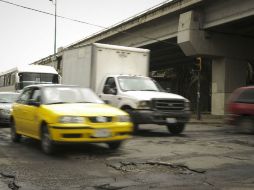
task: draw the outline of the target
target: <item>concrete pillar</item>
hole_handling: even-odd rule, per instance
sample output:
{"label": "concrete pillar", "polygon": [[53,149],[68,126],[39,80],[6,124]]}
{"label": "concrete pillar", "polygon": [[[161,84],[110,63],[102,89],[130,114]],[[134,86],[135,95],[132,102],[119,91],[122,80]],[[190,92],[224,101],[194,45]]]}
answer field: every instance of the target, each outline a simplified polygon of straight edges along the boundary
{"label": "concrete pillar", "polygon": [[233,91],[234,90],[239,87],[242,86],[246,85],[247,62],[245,61],[235,59],[225,58],[215,58],[213,59],[212,68],[212,107],[211,112],[212,110],[212,115],[224,115],[225,113],[225,108],[228,98]]}

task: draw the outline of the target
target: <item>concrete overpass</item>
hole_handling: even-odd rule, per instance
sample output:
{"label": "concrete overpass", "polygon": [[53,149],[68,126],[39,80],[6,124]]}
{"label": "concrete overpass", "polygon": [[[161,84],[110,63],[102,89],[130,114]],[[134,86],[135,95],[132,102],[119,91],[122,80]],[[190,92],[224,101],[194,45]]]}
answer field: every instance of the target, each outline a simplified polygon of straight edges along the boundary
{"label": "concrete overpass", "polygon": [[[237,87],[246,85],[246,72],[248,64],[254,61],[254,0],[248,0],[174,0],[169,2],[142,13],[120,23],[110,28],[88,37],[70,45],[66,48],[76,47],[91,43],[96,42],[127,46],[147,48],[151,50],[151,71],[163,68],[175,67],[183,65],[190,69],[189,65],[193,64],[195,57],[199,56],[203,57],[204,68],[210,64],[211,69],[203,73],[203,78],[207,78],[208,83],[204,83],[207,93],[203,95],[211,99],[211,112],[215,115],[220,115],[224,114],[224,107],[227,99],[231,92]],[[181,71],[177,77],[181,77]]]}

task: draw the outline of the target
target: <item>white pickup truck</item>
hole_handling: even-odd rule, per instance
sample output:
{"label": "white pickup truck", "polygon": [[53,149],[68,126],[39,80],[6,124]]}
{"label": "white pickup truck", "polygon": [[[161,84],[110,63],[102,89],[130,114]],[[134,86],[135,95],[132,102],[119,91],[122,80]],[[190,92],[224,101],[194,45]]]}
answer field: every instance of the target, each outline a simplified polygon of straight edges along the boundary
{"label": "white pickup truck", "polygon": [[190,104],[187,99],[177,94],[169,93],[162,89],[158,83],[152,79],[148,77],[149,63],[149,55],[150,51],[146,49],[128,47],[95,43],[89,45],[73,49],[65,50],[62,57],[62,84],[68,84],[79,85],[79,86],[92,88],[102,100],[112,105],[122,109],[130,114],[134,124],[135,131],[138,131],[138,124],[153,124],[166,125],[172,134],[177,134],[182,133],[190,117]]}

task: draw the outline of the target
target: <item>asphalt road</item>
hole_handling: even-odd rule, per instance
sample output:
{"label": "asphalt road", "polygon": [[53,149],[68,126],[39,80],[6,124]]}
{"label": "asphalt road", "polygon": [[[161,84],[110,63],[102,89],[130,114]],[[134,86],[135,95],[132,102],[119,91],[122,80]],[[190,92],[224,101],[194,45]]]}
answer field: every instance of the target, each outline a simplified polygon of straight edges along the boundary
{"label": "asphalt road", "polygon": [[58,147],[57,155],[51,156],[45,155],[41,152],[39,142],[28,138],[24,138],[21,143],[15,144],[11,142],[8,128],[0,128],[0,189],[5,190],[9,189],[30,190],[116,190],[129,190],[133,189],[144,190],[152,189],[160,190],[164,189],[199,190],[219,189],[228,190],[241,190],[254,189],[254,135],[246,134],[240,134],[233,132],[231,127],[225,126],[189,124],[183,134],[178,136],[173,136],[169,134],[164,126],[145,125],[141,127],[141,132],[130,140],[126,141],[121,149],[115,152],[108,149],[106,145],[102,144],[91,144],[67,145]]}

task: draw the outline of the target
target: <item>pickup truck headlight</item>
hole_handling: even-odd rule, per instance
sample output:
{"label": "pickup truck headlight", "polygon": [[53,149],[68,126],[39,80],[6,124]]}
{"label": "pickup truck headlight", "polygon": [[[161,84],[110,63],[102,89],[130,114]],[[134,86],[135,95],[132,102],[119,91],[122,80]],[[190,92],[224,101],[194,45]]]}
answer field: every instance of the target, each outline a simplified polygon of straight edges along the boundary
{"label": "pickup truck headlight", "polygon": [[188,101],[186,101],[184,107],[186,108],[183,108],[187,111],[190,111],[190,102]]}
{"label": "pickup truck headlight", "polygon": [[59,118],[59,122],[62,123],[84,123],[85,122],[85,118],[77,116],[62,116]]}
{"label": "pickup truck headlight", "polygon": [[139,103],[138,101],[138,105],[137,108],[140,109],[150,109],[151,107],[151,102],[149,101],[140,101]]}
{"label": "pickup truck headlight", "polygon": [[118,122],[130,122],[130,117],[127,115],[122,115],[118,116]]}
{"label": "pickup truck headlight", "polygon": [[11,110],[7,109],[0,109],[0,112],[4,115],[10,115],[11,114]]}

